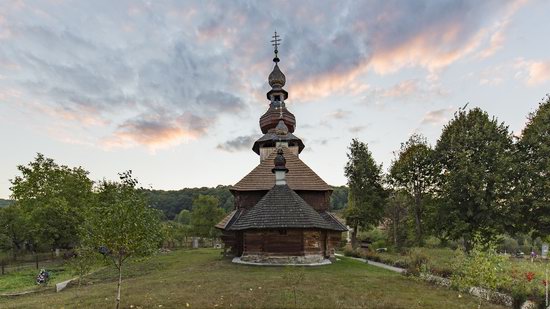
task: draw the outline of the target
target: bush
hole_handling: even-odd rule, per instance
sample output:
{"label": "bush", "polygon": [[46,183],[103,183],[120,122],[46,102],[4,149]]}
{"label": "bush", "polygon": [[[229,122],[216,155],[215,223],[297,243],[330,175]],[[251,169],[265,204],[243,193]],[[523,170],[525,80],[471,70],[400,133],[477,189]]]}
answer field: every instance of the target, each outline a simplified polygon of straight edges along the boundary
{"label": "bush", "polygon": [[410,261],[408,266],[407,269],[407,273],[417,276],[421,273],[423,272],[427,272],[428,268],[429,257],[423,252],[419,249],[417,248],[413,248],[409,253],[409,257]]}
{"label": "bush", "polygon": [[346,256],[360,258],[362,257],[362,255],[360,251],[360,249],[353,249],[350,245],[346,245],[343,250],[344,255]]}
{"label": "bush", "polygon": [[406,269],[408,268],[410,264],[407,260],[403,259],[398,259],[393,262],[393,266]]}
{"label": "bush", "polygon": [[440,246],[441,245],[441,241],[438,238],[431,236],[425,240],[425,246],[428,248],[436,248]]}
{"label": "bush", "polygon": [[365,259],[377,262],[383,262],[379,254],[373,251],[369,251],[371,250],[364,252],[363,256]]}
{"label": "bush", "polygon": [[494,291],[506,285],[510,279],[507,269],[508,263],[508,259],[504,256],[497,254],[495,245],[491,242],[487,242],[483,243],[481,238],[476,236],[474,242],[474,246],[470,253],[467,255],[462,252],[457,250],[456,259],[453,268],[452,283],[460,289],[468,289],[471,287],[479,287]]}
{"label": "bush", "polygon": [[453,272],[454,271],[450,268],[444,267],[440,267],[430,266],[430,272],[434,275],[446,278],[450,278],[452,276]]}
{"label": "bush", "polygon": [[519,246],[518,241],[508,236],[504,236],[502,240],[501,239],[501,243],[498,247],[499,252],[506,252],[513,255],[519,248]]}

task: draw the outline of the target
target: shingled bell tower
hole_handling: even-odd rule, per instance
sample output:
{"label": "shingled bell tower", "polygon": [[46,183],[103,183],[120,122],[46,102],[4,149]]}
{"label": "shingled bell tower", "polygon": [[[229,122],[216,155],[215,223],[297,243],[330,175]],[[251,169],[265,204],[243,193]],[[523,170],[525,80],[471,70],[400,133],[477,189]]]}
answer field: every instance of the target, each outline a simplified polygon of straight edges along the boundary
{"label": "shingled bell tower", "polygon": [[235,257],[234,262],[256,264],[299,264],[320,265],[329,263],[328,258],[334,255],[334,251],[341,238],[341,233],[348,229],[329,211],[332,188],[298,157],[304,147],[303,141],[293,134],[297,124],[294,115],[287,110],[285,102],[289,94],[283,88],[287,80],[279,67],[278,47],[280,40],[276,32],[272,41],[275,48],[274,67],[268,79],[271,89],[267,94],[269,108],[259,121],[261,130],[264,135],[255,142],[252,148],[254,152],[260,156],[260,164],[229,189],[235,198],[235,209],[215,226],[222,231],[222,239],[226,247]]}

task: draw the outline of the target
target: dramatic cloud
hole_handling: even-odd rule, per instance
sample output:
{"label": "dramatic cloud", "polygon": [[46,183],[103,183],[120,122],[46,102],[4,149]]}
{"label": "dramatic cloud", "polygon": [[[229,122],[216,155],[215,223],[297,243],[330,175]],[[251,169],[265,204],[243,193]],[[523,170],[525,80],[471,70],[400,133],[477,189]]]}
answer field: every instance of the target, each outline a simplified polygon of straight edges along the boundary
{"label": "dramatic cloud", "polygon": [[211,121],[192,114],[188,112],[186,112],[174,118],[164,114],[148,115],[141,115],[133,119],[130,119],[119,125],[113,136],[105,139],[103,144],[107,147],[123,147],[128,145],[141,144],[146,145],[153,149],[161,148],[167,146],[176,145],[187,139],[194,139],[205,134]]}
{"label": "dramatic cloud", "polygon": [[[416,80],[406,80],[388,89],[372,87],[363,81],[368,72],[388,74],[412,67],[427,70],[432,77],[441,69],[474,53],[487,57],[504,45],[504,33],[511,18],[524,1],[477,1],[471,0],[413,1],[351,1],[347,2],[321,1],[299,3],[272,1],[252,2],[248,1],[205,3],[201,1],[134,2],[99,0],[79,3],[39,1],[31,4],[24,1],[0,3],[0,93],[5,103],[20,106],[34,112],[44,111],[52,117],[76,126],[101,127],[102,131],[90,129],[87,137],[109,147],[124,147],[142,145],[155,148],[173,145],[207,134],[221,117],[234,117],[265,96],[267,89],[265,80],[271,66],[272,51],[267,43],[275,25],[284,38],[280,49],[281,67],[288,77],[287,89],[293,102],[302,102],[342,93],[355,95],[373,93],[382,98],[425,98],[428,94],[440,91],[437,84]],[[530,85],[546,80],[547,66],[532,64],[528,69]],[[342,120],[346,113],[337,111],[332,117]],[[20,93],[17,99],[8,93]]]}
{"label": "dramatic cloud", "polygon": [[255,141],[260,137],[260,135],[254,134],[250,135],[244,136],[239,136],[234,139],[230,140],[227,141],[221,144],[218,144],[217,149],[226,151],[231,152],[241,151],[246,150],[250,150]]}

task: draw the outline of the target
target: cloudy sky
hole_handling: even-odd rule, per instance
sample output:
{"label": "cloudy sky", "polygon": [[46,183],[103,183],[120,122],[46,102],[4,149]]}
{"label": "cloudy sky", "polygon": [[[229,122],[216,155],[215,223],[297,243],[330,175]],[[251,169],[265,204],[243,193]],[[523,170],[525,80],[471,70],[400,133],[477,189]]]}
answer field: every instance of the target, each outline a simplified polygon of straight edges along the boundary
{"label": "cloudy sky", "polygon": [[432,144],[436,142],[442,127],[458,108],[469,102],[469,107],[479,106],[506,123],[515,134],[520,133],[527,116],[550,89],[550,24],[548,20],[550,1],[481,1],[477,0],[387,1],[78,1],[65,0],[30,1],[1,0],[0,10],[0,197],[9,197],[9,179],[17,174],[16,165],[29,163],[38,151],[68,166],[81,166],[90,171],[92,179],[115,179],[118,172],[131,169],[144,185],[161,189],[234,184],[260,161],[250,149],[259,132],[258,119],[267,108],[267,77],[273,66],[270,39],[275,28],[281,35],[280,66],[287,77],[288,107],[297,117],[296,135],[303,139],[307,147],[301,158],[331,185],[344,185],[343,167],[346,161],[346,147],[355,136],[368,144],[377,161],[389,167],[395,150],[414,132],[423,133]]}

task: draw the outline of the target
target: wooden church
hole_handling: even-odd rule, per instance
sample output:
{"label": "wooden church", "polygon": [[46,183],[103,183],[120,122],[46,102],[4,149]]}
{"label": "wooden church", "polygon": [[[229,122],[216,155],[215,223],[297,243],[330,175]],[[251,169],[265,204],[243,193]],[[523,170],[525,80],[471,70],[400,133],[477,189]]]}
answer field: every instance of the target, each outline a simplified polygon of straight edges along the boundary
{"label": "wooden church", "polygon": [[222,231],[222,239],[227,250],[235,256],[234,262],[257,264],[327,264],[334,255],[334,251],[341,239],[341,233],[348,230],[329,210],[332,191],[331,187],[303,162],[299,156],[305,146],[301,139],[294,135],[296,124],[295,116],[286,108],[285,101],[289,95],[283,88],[287,79],[278,66],[278,37],[276,33],[273,41],[275,48],[274,67],[268,78],[271,89],[267,94],[267,98],[270,102],[268,110],[260,118],[259,124],[263,135],[253,144],[252,149],[260,158],[260,164],[231,188],[235,201],[235,209],[215,226]]}

